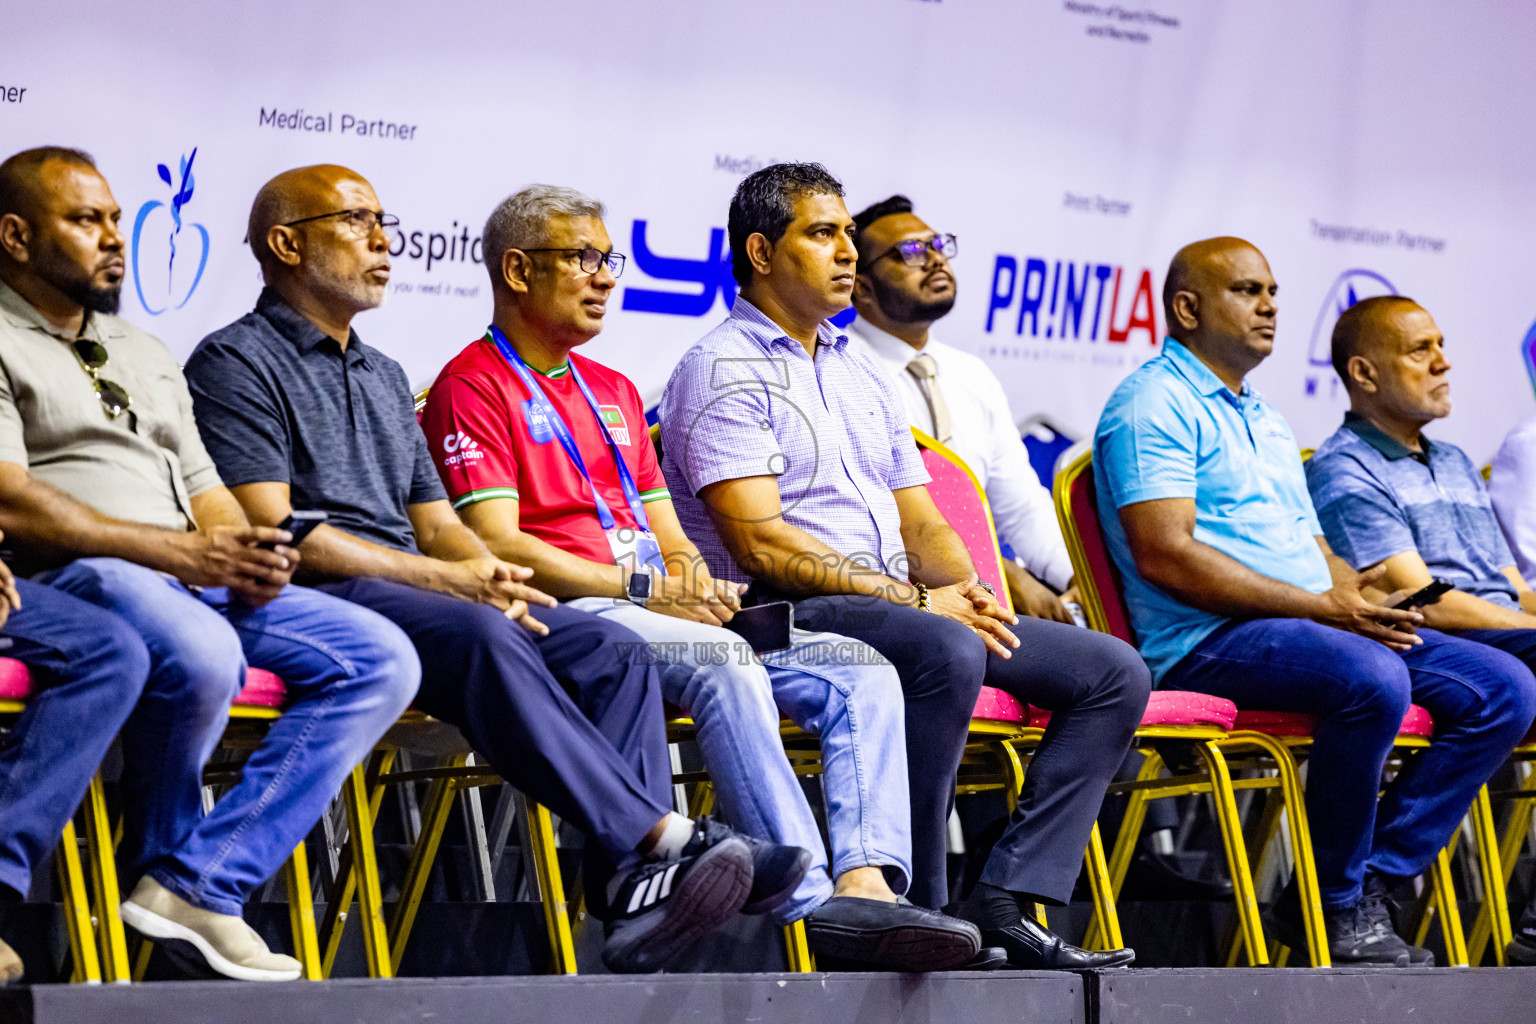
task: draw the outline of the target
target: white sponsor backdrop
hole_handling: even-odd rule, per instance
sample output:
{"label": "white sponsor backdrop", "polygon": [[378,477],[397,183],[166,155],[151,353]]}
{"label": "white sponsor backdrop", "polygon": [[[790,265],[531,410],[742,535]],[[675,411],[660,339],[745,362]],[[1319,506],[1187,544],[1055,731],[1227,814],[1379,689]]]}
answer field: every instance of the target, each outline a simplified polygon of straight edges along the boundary
{"label": "white sponsor backdrop", "polygon": [[[1310,445],[1334,428],[1344,404],[1326,360],[1326,331],[1342,296],[1394,289],[1424,302],[1447,334],[1458,408],[1439,433],[1483,460],[1533,402],[1519,347],[1536,313],[1532,276],[1536,237],[1535,4],[1409,0],[1155,0],[1152,7],[1038,0],[809,0],[540,3],[278,0],[238,5],[60,0],[8,5],[0,70],[0,151],[56,142],[90,149],[115,189],[129,232],[143,218],[123,310],[184,356],[204,334],[250,309],[260,282],[242,235],[250,197],[272,173],[307,162],[343,162],[367,176],[406,230],[386,307],[358,318],[358,330],[428,384],[444,361],[484,329],[489,289],[474,240],[492,205],[533,180],[576,186],[606,201],[615,246],[632,257],[604,332],[587,350],[656,395],[677,356],[725,312],[715,238],[740,175],[773,159],[818,159],[846,181],[850,210],[900,190],[935,228],[959,235],[959,301],[941,336],[988,358],[1006,384],[1018,417],[1044,411],[1078,433],[1090,431],[1105,396],[1129,369],[1155,352],[1163,268],[1179,244],[1215,234],[1241,234],[1266,251],[1282,289],[1276,353],[1254,376]],[[192,186],[170,261],[171,207],[193,149]],[[638,220],[652,261],[635,260]]]}

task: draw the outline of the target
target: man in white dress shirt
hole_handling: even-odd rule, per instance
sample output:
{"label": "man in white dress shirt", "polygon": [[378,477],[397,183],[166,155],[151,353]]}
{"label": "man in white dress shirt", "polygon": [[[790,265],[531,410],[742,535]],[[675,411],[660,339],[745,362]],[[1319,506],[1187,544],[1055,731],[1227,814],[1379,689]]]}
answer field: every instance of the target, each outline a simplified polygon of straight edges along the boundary
{"label": "man in white dress shirt", "polygon": [[985,490],[999,534],[1023,563],[1004,562],[1008,585],[1018,613],[1070,623],[1073,619],[1063,600],[1071,600],[1072,570],[1050,494],[1034,473],[1000,382],[982,359],[932,338],[930,326],[951,311],[957,294],[949,260],[957,253],[954,235],[937,233],[913,213],[911,200],[897,194],[854,216],[859,261],[852,300],[859,317],[848,331],[850,340],[893,378],[914,426],[945,443],[967,463]]}
{"label": "man in white dress shirt", "polygon": [[[1517,424],[1506,437],[1493,460],[1488,489],[1499,524],[1514,555],[1519,573],[1529,582],[1536,581],[1536,415]],[[1522,605],[1530,605],[1525,611],[1536,613],[1536,601],[1522,595]]]}

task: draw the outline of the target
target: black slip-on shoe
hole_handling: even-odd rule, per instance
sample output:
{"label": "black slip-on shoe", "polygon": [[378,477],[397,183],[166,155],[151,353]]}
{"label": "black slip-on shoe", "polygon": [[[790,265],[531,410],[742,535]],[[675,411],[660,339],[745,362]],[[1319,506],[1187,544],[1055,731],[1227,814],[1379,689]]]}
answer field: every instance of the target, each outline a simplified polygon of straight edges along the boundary
{"label": "black slip-on shoe", "polygon": [[1071,945],[1028,916],[1021,916],[1015,924],[1003,929],[982,929],[982,941],[989,946],[998,946],[1006,949],[1009,965],[1019,969],[1042,970],[1094,970],[1128,966],[1135,960],[1135,951],[1127,948],[1099,952],[1085,950]]}
{"label": "black slip-on shoe", "polygon": [[981,947],[979,931],[972,923],[902,901],[894,903],[855,897],[831,897],[804,920],[810,946],[819,958],[825,956],[835,961],[852,961],[869,968],[908,972],[926,972],[956,969],[976,957]]}

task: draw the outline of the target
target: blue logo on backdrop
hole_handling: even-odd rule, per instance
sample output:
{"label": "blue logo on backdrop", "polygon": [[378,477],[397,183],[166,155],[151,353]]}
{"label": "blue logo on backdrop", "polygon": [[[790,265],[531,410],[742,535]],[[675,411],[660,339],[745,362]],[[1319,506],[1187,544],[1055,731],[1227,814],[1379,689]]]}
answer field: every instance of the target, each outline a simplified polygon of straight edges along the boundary
{"label": "blue logo on backdrop", "polygon": [[[711,227],[707,253],[703,259],[666,257],[654,253],[648,244],[647,235],[648,221],[637,219],[633,221],[631,244],[634,264],[642,273],[655,280],[683,283],[697,287],[697,291],[681,292],[626,286],[621,308],[628,311],[695,317],[707,315],[714,307],[718,296],[727,311],[733,305],[737,291],[724,229]],[[850,307],[830,320],[836,327],[844,328],[855,319],[855,311]]]}
{"label": "blue logo on backdrop", "polygon": [[1534,390],[1536,390],[1536,323],[1533,323],[1523,339],[1521,349],[1523,361]]}
{"label": "blue logo on backdrop", "polygon": [[[190,155],[183,155],[179,161],[179,185],[165,164],[157,165],[158,175],[171,190],[169,203],[152,199],[141,206],[135,218],[132,236],[132,266],[137,294],[143,309],[151,315],[159,315],[170,309],[179,309],[186,305],[201,280],[209,255],[209,233],[201,223],[183,224],[183,210],[192,200],[194,189],[193,164],[197,151],[195,146]],[[156,269],[147,282],[141,259],[145,227],[153,215],[162,208],[169,216],[169,222],[161,227],[167,232],[168,249],[163,280]],[[183,250],[179,278],[177,270],[178,242],[185,244],[192,236],[200,240],[195,271],[187,271],[192,261],[190,253]],[[183,227],[192,229],[182,238]]]}
{"label": "blue logo on backdrop", "polygon": [[[1343,312],[1363,299],[1398,294],[1394,285],[1379,273],[1365,269],[1349,269],[1340,274],[1331,287],[1317,316],[1309,345],[1308,363],[1311,368],[1331,368],[1331,340],[1334,327]],[[1335,374],[1324,375],[1309,371],[1305,383],[1305,394],[1309,397],[1317,396],[1320,379],[1330,379],[1329,396],[1336,394],[1342,385]]]}

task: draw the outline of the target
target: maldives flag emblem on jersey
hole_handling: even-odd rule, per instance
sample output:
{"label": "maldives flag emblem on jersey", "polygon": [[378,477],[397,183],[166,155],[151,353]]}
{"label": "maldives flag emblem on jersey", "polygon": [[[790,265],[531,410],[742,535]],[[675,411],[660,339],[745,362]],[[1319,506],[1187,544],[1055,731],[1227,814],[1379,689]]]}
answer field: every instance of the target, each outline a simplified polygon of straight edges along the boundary
{"label": "maldives flag emblem on jersey", "polygon": [[631,442],[629,431],[622,411],[618,406],[608,405],[600,405],[600,409],[603,421],[617,445],[630,446]]}

